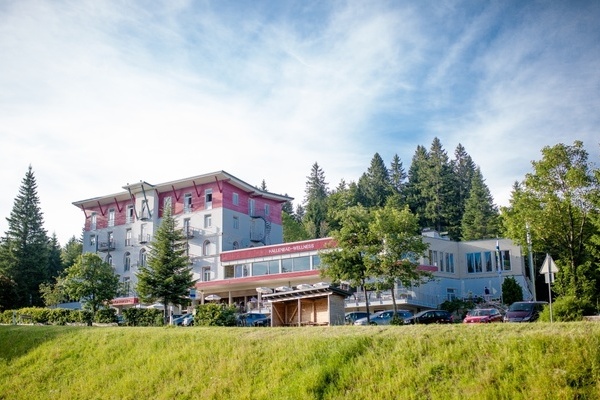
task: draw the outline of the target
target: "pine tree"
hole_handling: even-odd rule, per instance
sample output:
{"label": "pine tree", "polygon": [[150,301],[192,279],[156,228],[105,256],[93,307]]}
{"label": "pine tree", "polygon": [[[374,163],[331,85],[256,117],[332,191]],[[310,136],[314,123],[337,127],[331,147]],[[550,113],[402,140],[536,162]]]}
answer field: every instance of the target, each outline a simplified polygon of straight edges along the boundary
{"label": "pine tree", "polygon": [[153,302],[160,299],[165,308],[165,321],[168,321],[168,311],[169,305],[185,304],[188,291],[194,284],[192,273],[187,254],[187,244],[182,229],[177,228],[177,221],[171,216],[171,211],[168,207],[164,212],[162,221],[152,241],[146,266],[140,266],[137,275],[138,280],[137,291],[144,302]]}
{"label": "pine tree", "polygon": [[55,233],[53,233],[49,243],[49,252],[48,273],[50,278],[54,278],[58,277],[64,268],[61,256],[61,248]]}
{"label": "pine tree", "polygon": [[383,207],[386,203],[387,198],[393,194],[393,187],[390,179],[389,172],[383,160],[379,154],[376,152],[371,161],[369,168],[359,181],[358,185],[364,201],[363,205],[366,207]]}
{"label": "pine tree", "polygon": [[404,169],[402,162],[397,154],[395,154],[392,160],[389,173],[390,181],[392,186],[398,194],[403,194],[406,178],[407,180],[407,174]]}
{"label": "pine tree", "polygon": [[305,213],[303,218],[303,222],[309,235],[313,238],[318,238],[325,237],[328,232],[326,221],[327,221],[327,209],[328,185],[325,181],[325,175],[323,171],[315,161],[312,167],[310,176],[307,177],[305,192]]}
{"label": "pine tree", "polygon": [[450,223],[456,215],[456,194],[455,189],[456,185],[453,173],[446,152],[443,148],[440,140],[436,137],[433,141],[428,156],[428,162],[424,181],[420,182],[420,190],[426,202],[424,215],[428,225],[440,232],[445,231],[450,227]]}
{"label": "pine tree", "polygon": [[419,145],[413,155],[411,165],[408,174],[408,182],[406,186],[406,200],[411,210],[419,219],[419,224],[422,228],[426,226],[425,217],[425,213],[426,199],[423,193],[423,187],[426,182],[426,176],[428,168],[428,153],[424,146]]}
{"label": "pine tree", "polygon": [[74,264],[82,253],[83,249],[82,241],[75,238],[75,236],[72,236],[64,247],[61,252],[61,258],[65,269],[69,267]]}
{"label": "pine tree", "polygon": [[31,166],[29,166],[14,203],[8,222],[8,228],[0,245],[0,273],[9,281],[14,282],[14,294],[5,308],[18,308],[26,306],[44,306],[39,290],[40,284],[51,281],[48,268],[49,250],[47,233],[43,227],[43,215],[40,208],[36,180]]}
{"label": "pine tree", "polygon": [[485,184],[480,169],[477,168],[471,182],[470,194],[465,203],[465,210],[463,214],[461,231],[462,233],[462,240],[475,240],[493,238],[499,235],[498,222],[499,215],[488,187]]}
{"label": "pine tree", "polygon": [[469,197],[471,189],[471,183],[475,174],[476,166],[472,159],[460,142],[455,150],[455,157],[451,164],[456,181],[456,188],[455,219],[449,222],[449,230],[452,231],[452,237],[461,237],[462,221],[465,210],[467,200]]}

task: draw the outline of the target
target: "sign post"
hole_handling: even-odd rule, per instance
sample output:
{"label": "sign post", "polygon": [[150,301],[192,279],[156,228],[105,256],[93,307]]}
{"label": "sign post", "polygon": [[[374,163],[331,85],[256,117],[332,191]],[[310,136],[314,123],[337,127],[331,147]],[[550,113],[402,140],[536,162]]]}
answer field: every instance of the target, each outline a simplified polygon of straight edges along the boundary
{"label": "sign post", "polygon": [[551,289],[551,285],[554,281],[554,274],[558,272],[559,270],[552,258],[548,253],[540,270],[540,274],[543,274],[545,277],[545,281],[548,285],[549,298],[550,316],[550,322],[553,323],[552,304]]}

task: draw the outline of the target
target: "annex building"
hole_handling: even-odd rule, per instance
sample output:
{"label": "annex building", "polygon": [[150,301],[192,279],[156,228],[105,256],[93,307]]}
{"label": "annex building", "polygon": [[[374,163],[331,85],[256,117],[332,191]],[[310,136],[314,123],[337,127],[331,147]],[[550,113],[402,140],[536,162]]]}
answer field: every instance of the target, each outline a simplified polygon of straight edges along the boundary
{"label": "annex building", "polygon": [[[121,297],[114,299],[112,305],[117,308],[142,306],[135,290],[137,269],[147,262],[147,256],[154,232],[158,229],[164,209],[169,208],[186,236],[190,261],[197,283],[190,291],[191,306],[208,301],[218,301],[235,305],[247,310],[265,309],[267,303],[261,296],[273,297],[277,294],[326,287],[329,282],[320,275],[320,251],[332,243],[330,238],[283,244],[282,205],[293,198],[261,190],[224,171],[219,171],[155,185],[144,181],[126,185],[116,193],[74,202],[85,214],[83,253],[95,252],[113,266],[122,283],[123,289]],[[423,238],[431,247],[419,260],[420,268],[433,272],[435,279],[417,287],[399,287],[395,289],[395,298],[402,307],[413,311],[438,307],[443,301],[458,297],[483,296],[485,286],[489,289],[492,297],[499,298],[502,279],[512,275],[524,289],[524,298],[531,298],[530,281],[526,276],[525,260],[519,247],[507,239],[454,242],[432,231],[423,231]],[[374,310],[390,308],[392,304],[391,292],[373,293],[367,299]],[[365,308],[366,300],[361,292],[342,287],[353,293],[344,300],[347,312]]]}

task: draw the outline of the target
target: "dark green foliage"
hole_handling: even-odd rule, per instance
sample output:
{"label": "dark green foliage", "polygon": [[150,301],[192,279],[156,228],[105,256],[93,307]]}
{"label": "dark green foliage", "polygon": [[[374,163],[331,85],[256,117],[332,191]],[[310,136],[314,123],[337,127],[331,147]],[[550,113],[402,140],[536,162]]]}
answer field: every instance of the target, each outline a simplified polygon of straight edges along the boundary
{"label": "dark green foliage", "polygon": [[599,209],[597,200],[600,192],[600,174],[588,160],[588,155],[581,142],[577,141],[571,146],[559,144],[542,148],[542,160],[532,162],[533,171],[527,174],[523,182],[515,186],[511,195],[510,206],[502,209],[505,235],[521,245],[526,245],[526,225],[529,223],[533,252],[551,254],[559,269],[553,289],[558,295],[570,295],[580,299],[587,298],[595,304],[600,298],[597,262],[598,258],[594,254],[593,238],[598,231],[593,222],[598,218]]}
{"label": "dark green foliage", "polygon": [[293,242],[297,241],[306,240],[310,238],[304,226],[300,221],[296,220],[293,216],[286,213],[282,213],[283,237],[283,242]]}
{"label": "dark green foliage", "polygon": [[198,305],[196,308],[196,313],[194,317],[194,325],[199,326],[235,326],[236,324],[235,314],[237,310],[235,306],[226,306],[221,304],[207,303],[209,304]]}
{"label": "dark green foliage", "polygon": [[307,178],[305,193],[304,208],[305,212],[302,218],[305,228],[308,233],[310,238],[320,238],[328,236],[327,217],[327,204],[328,188],[324,173],[316,161],[312,167],[310,175]]}
{"label": "dark green foliage", "polygon": [[93,315],[90,311],[82,310],[65,309],[57,308],[53,309],[34,307],[29,307],[16,310],[6,310],[0,314],[0,324],[44,324],[55,325],[78,324],[83,325],[91,324]]}
{"label": "dark green foliage", "polygon": [[516,280],[512,276],[508,276],[503,280],[502,285],[502,297],[503,303],[509,305],[515,302],[519,301],[523,301],[523,289]]}
{"label": "dark green foliage", "polygon": [[14,289],[8,286],[8,290],[14,290],[15,296],[0,295],[0,299],[5,299],[8,303],[2,304],[0,308],[18,308],[23,306],[44,305],[39,292],[39,284],[50,281],[49,262],[49,241],[46,231],[43,227],[43,215],[40,208],[36,180],[30,165],[28,170],[21,184],[8,221],[8,229],[0,244],[0,276],[7,278],[15,283]]}
{"label": "dark green foliage", "polygon": [[85,308],[90,310],[95,314],[97,310],[107,306],[108,302],[117,296],[119,285],[119,277],[115,274],[111,265],[104,261],[96,253],[87,253],[82,255],[76,263],[64,271],[64,276],[62,281],[62,285],[66,294],[72,299],[76,301],[82,301]]}
{"label": "dark green foliage", "polygon": [[49,278],[57,278],[64,269],[61,257],[61,248],[55,233],[53,234],[49,242],[49,249],[48,270],[48,274]]}
{"label": "dark green foliage", "polygon": [[376,152],[371,161],[371,163],[366,173],[359,179],[358,186],[358,190],[360,194],[360,203],[367,208],[374,207],[382,207],[385,205],[387,198],[394,193],[394,188],[390,180],[389,172],[383,160],[379,154]]}
{"label": "dark green foliage", "polygon": [[478,167],[473,176],[468,197],[464,206],[464,212],[462,218],[461,228],[462,240],[466,241],[493,238],[499,236],[498,218],[499,218],[497,209],[493,202],[493,199],[487,186],[485,184],[480,170]]}
{"label": "dark green foliage", "polygon": [[151,303],[157,300],[161,301],[165,307],[164,314],[165,322],[168,318],[169,305],[183,305],[187,303],[188,290],[194,285],[194,281],[187,253],[187,243],[181,229],[177,228],[177,223],[171,214],[171,209],[165,209],[161,223],[153,238],[150,248],[147,265],[139,267],[138,275],[137,292],[145,303]]}
{"label": "dark green foliage", "polygon": [[392,160],[389,172],[390,183],[397,194],[403,195],[404,190],[405,182],[407,178],[407,174],[399,157],[396,153]]}
{"label": "dark green foliage", "polygon": [[[579,321],[583,319],[583,316],[595,315],[597,311],[592,303],[588,300],[569,295],[558,297],[552,304],[552,320],[558,322],[562,322]],[[540,315],[539,321],[548,322],[550,321],[550,305],[544,307],[543,311]]]}
{"label": "dark green foliage", "polygon": [[123,309],[123,316],[125,320],[125,326],[160,326],[164,325],[164,316],[162,310],[154,309],[131,308]]}
{"label": "dark green foliage", "polygon": [[117,317],[116,310],[113,308],[104,308],[106,309],[101,309],[97,311],[94,315],[94,322],[99,323],[105,324],[112,323],[117,323]]}
{"label": "dark green foliage", "polygon": [[76,237],[72,236],[67,243],[63,248],[61,252],[61,257],[63,265],[65,269],[73,265],[77,261],[83,250],[83,246],[81,240],[76,239]]}

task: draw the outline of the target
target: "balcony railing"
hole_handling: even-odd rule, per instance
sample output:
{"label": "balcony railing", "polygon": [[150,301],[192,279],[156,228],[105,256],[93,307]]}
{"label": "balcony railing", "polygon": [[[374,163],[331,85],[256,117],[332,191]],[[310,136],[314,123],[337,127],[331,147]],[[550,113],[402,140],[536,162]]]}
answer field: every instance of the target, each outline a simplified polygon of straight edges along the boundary
{"label": "balcony railing", "polygon": [[149,243],[151,240],[151,235],[149,234],[142,234],[138,235],[138,242],[141,244]]}
{"label": "balcony railing", "polygon": [[105,242],[99,242],[98,247],[98,251],[107,252],[115,249],[115,242],[113,241],[109,241]]}

